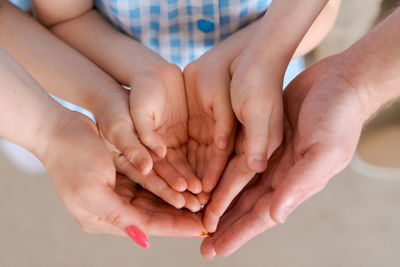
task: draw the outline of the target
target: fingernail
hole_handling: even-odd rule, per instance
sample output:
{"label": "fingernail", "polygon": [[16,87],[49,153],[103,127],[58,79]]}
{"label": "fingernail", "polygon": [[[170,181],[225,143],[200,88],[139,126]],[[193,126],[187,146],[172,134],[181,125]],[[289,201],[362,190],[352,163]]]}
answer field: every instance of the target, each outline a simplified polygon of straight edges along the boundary
{"label": "fingernail", "polygon": [[206,212],[205,219],[204,217],[205,225],[207,225],[206,230],[207,228],[208,233],[212,233],[216,231],[220,217],[216,215],[211,212]]}
{"label": "fingernail", "polygon": [[166,153],[165,154],[164,149],[160,146],[158,146],[155,150],[156,155],[161,158],[164,158]]}
{"label": "fingernail", "polygon": [[228,145],[228,141],[226,137],[222,136],[221,135],[218,139],[217,144],[218,147],[223,150],[224,148],[225,150]]}
{"label": "fingernail", "polygon": [[212,258],[213,260],[216,255],[216,253],[214,249],[212,252],[212,257],[211,260]]}
{"label": "fingernail", "polygon": [[130,226],[126,227],[126,229],[127,234],[131,237],[131,239],[135,242],[140,246],[144,248],[148,248],[149,247],[149,243],[146,235],[141,231],[137,228],[133,226]]}
{"label": "fingernail", "polygon": [[208,237],[208,234],[204,232],[201,232],[203,233],[199,236],[194,236],[194,238],[204,238]]}
{"label": "fingernail", "polygon": [[284,205],[286,206],[283,206],[277,211],[276,222],[280,224],[286,223],[285,222],[291,211],[292,210],[288,208],[288,206]]}
{"label": "fingernail", "polygon": [[139,164],[139,168],[142,174],[147,175],[151,170],[151,166],[146,159],[142,159]]}
{"label": "fingernail", "polygon": [[265,157],[259,156],[254,156],[252,160],[252,168],[258,172],[264,171],[266,169],[267,165],[267,159]]}

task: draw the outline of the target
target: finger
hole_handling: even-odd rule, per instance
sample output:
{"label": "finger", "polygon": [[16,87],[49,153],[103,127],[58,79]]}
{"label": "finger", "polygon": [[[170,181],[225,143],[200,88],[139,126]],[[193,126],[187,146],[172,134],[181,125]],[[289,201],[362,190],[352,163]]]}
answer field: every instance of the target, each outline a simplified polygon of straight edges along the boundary
{"label": "finger", "polygon": [[201,253],[204,257],[208,259],[213,258],[216,254],[214,247],[214,243],[219,239],[219,237],[229,230],[232,225],[242,217],[250,211],[260,197],[264,194],[266,190],[260,184],[256,184],[246,190],[241,196],[238,201],[233,208],[227,211],[221,219],[218,229],[211,237],[204,239],[201,245]]}
{"label": "finger", "polygon": [[201,178],[204,177],[203,175],[205,167],[206,167],[206,147],[203,145],[199,145],[196,152],[196,172],[197,176]]}
{"label": "finger", "polygon": [[167,213],[172,215],[183,216],[187,216],[192,217],[192,218],[197,220],[201,220],[201,218],[199,214],[183,209],[177,209],[173,207],[165,202],[161,203],[152,199],[147,198],[149,197],[144,197],[136,196],[130,203],[135,206],[146,210],[150,212]]}
{"label": "finger", "polygon": [[187,192],[182,192],[183,195],[186,201],[185,205],[185,209],[186,208],[193,212],[198,212],[201,208],[201,204],[198,198],[189,192],[185,191]]}
{"label": "finger", "polygon": [[271,200],[272,192],[267,194],[260,198],[250,212],[249,212],[243,216],[237,221],[215,241],[214,246],[215,251],[218,256],[223,257],[229,256],[231,254],[254,237],[277,224],[270,216],[269,211]]}
{"label": "finger", "polygon": [[118,228],[102,220],[97,216],[91,213],[80,207],[76,207],[74,208],[75,212],[76,220],[78,224],[83,231],[87,233],[104,233],[122,237],[127,236],[125,232]]}
{"label": "finger", "polygon": [[219,219],[223,214],[226,210],[232,201],[255,175],[256,173],[249,171],[245,163],[245,156],[241,155],[231,160],[228,165],[227,169],[224,174],[221,180],[219,185],[214,192],[211,197],[211,201],[207,205],[205,214],[203,222],[205,229],[209,232],[214,232],[216,231]]}
{"label": "finger", "polygon": [[222,84],[216,88],[219,88],[218,93],[215,97],[213,105],[213,110],[215,121],[214,138],[214,142],[220,150],[224,150],[228,149],[233,142],[235,129],[236,129],[236,121],[232,107],[230,93],[229,80],[224,80],[225,84]]}
{"label": "finger", "polygon": [[87,197],[82,199],[88,211],[100,216],[98,217],[125,232],[127,227],[133,226],[147,234],[169,236],[192,236],[197,235],[202,232],[202,227],[200,222],[191,217],[183,216],[176,216],[172,214],[155,212],[146,210],[139,207],[135,207],[129,203],[125,203],[116,192],[114,192],[113,188],[107,185],[99,185],[95,184],[90,189],[90,198]]}
{"label": "finger", "polygon": [[268,105],[270,96],[267,98],[261,96],[257,96],[257,99],[250,99],[253,101],[247,101],[245,105],[241,109],[241,113],[238,114],[238,118],[244,126],[245,136],[245,150],[247,157],[247,164],[252,171],[257,172],[262,172],[267,168],[270,124],[270,115],[273,108]]}
{"label": "finger", "polygon": [[186,180],[187,186],[187,190],[195,194],[199,193],[202,191],[202,187],[200,179],[195,175],[193,170],[189,164],[186,157],[182,151],[173,149],[169,149],[167,155],[167,159],[168,161],[176,171],[182,175]]}
{"label": "finger", "polygon": [[276,185],[276,192],[273,199],[271,209],[271,217],[277,222],[282,223],[286,220],[287,216],[303,202],[324,188],[328,181],[332,177],[345,167],[348,161],[343,157],[341,151],[332,147],[326,147],[317,144],[308,149],[302,156],[301,159],[296,162],[283,174],[280,172],[276,175],[285,176],[278,185]]}
{"label": "finger", "polygon": [[185,205],[185,200],[183,196],[178,192],[169,187],[167,183],[154,172],[152,171],[147,175],[143,175],[136,170],[126,159],[126,158],[122,156],[116,159],[116,166],[119,171],[123,173],[131,179],[167,202],[177,208],[181,208]]}
{"label": "finger", "polygon": [[200,192],[201,193],[197,194],[197,198],[198,198],[201,204],[202,205],[203,205],[207,204],[209,200],[211,195],[210,193]]}
{"label": "finger", "polygon": [[196,154],[198,147],[199,146],[197,142],[192,139],[190,139],[188,143],[188,160],[193,170],[196,170]]}
{"label": "finger", "polygon": [[131,112],[135,127],[142,143],[152,150],[158,157],[163,158],[166,156],[167,151],[167,147],[162,137],[156,131],[157,128],[156,123],[156,118],[153,111],[149,113],[144,110],[138,109],[133,108],[132,112]]}
{"label": "finger", "polygon": [[151,158],[150,154],[145,147],[141,144],[136,135],[133,131],[133,129],[129,130],[119,130],[115,132],[113,140],[110,140],[123,155],[143,174],[148,174],[151,170],[153,166],[153,162]]}
{"label": "finger", "polygon": [[232,151],[222,150],[217,147],[213,144],[211,147],[211,156],[212,158],[208,163],[207,167],[206,167],[202,182],[204,192],[211,192],[214,188],[219,180],[225,168],[230,155]]}
{"label": "finger", "polygon": [[178,191],[178,192],[182,192],[186,190],[187,188],[187,183],[185,178],[173,168],[166,158],[161,159],[159,158],[155,160],[154,161],[153,168],[160,177],[165,180],[166,183],[174,189]]}

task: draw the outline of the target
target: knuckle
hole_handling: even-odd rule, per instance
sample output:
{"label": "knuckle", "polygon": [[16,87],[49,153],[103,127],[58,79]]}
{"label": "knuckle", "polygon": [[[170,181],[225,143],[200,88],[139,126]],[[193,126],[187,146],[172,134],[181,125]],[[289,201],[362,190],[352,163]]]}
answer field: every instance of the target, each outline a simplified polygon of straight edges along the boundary
{"label": "knuckle", "polygon": [[96,224],[98,220],[99,219],[95,220],[97,221],[89,220],[86,218],[80,219],[76,218],[76,221],[81,230],[86,233],[98,233],[98,231],[96,229]]}
{"label": "knuckle", "polygon": [[223,215],[223,209],[221,205],[214,204],[216,203],[214,202],[210,202],[208,207],[207,211],[213,215],[220,217]]}
{"label": "knuckle", "polygon": [[118,209],[114,211],[109,211],[105,216],[103,219],[104,219],[104,221],[114,226],[120,226],[122,221],[122,216]]}

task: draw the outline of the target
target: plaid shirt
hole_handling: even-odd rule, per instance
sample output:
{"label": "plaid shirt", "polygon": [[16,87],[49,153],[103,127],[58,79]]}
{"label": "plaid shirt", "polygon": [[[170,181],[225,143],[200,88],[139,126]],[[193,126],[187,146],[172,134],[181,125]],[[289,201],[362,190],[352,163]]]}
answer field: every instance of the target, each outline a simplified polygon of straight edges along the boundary
{"label": "plaid shirt", "polygon": [[[96,0],[96,7],[120,30],[157,52],[170,62],[178,65],[182,68],[190,62],[195,60],[220,41],[263,15],[272,0],[151,0]],[[284,83],[284,87],[305,68],[304,58],[300,57],[291,61],[286,72]],[[72,110],[78,111],[94,119],[93,115],[84,109],[59,98],[54,97],[59,103]],[[9,0],[23,9],[28,9],[30,5],[30,0]]]}
{"label": "plaid shirt", "polygon": [[123,32],[158,53],[168,61],[178,65],[182,68],[190,62],[195,60],[220,41],[258,18],[264,14],[271,0],[146,0],[96,0],[96,6],[108,20]]}

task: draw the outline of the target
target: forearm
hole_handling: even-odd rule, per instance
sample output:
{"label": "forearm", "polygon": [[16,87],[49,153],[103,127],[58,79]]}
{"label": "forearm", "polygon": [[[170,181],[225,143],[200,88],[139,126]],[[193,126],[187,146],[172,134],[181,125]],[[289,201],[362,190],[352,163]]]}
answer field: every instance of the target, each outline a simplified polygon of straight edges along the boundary
{"label": "forearm", "polygon": [[400,7],[386,19],[351,47],[342,53],[338,55],[339,64],[338,68],[345,77],[349,80],[360,96],[360,102],[363,107],[367,117],[374,113],[381,105],[400,96]]}
{"label": "forearm", "polygon": [[[332,27],[336,18],[340,4],[340,0],[330,0],[321,13],[314,22],[297,47],[293,57],[294,58],[304,55],[313,49],[322,40]],[[218,53],[218,55],[228,62],[232,62],[243,49],[247,46],[254,36],[262,23],[262,17],[239,31],[234,33],[216,46],[215,49],[211,49],[208,53]],[[273,42],[272,38],[270,42]],[[267,44],[268,40],[266,40]]]}
{"label": "forearm", "polygon": [[[132,81],[132,73],[143,69],[145,65],[161,64],[166,63],[162,58],[152,51],[133,39],[120,32],[107,22],[96,10],[93,10],[75,19],[53,26],[51,30],[57,35],[90,59],[111,75],[121,83],[127,85]],[[149,64],[142,64],[145,62]]]}
{"label": "forearm", "polygon": [[[278,0],[272,2],[261,22],[254,36],[247,47],[258,62],[273,62],[276,69],[279,73],[284,72],[288,63],[293,56],[300,43],[303,39],[316,19],[328,2],[328,0],[299,1],[295,0]],[[311,49],[306,47],[306,50]],[[302,53],[300,50],[298,54]]]}
{"label": "forearm", "polygon": [[0,136],[5,138],[22,146],[33,152],[37,155],[45,146],[49,135],[60,118],[63,113],[63,108],[59,105],[44,91],[40,87],[34,79],[9,54],[0,48],[0,126]]}
{"label": "forearm", "polygon": [[6,0],[3,4],[0,14],[0,46],[6,50],[30,72],[41,85],[48,92],[84,107],[93,112],[96,108],[99,99],[111,88],[120,86],[113,79],[94,64],[64,43],[53,35],[31,18],[10,4]]}

